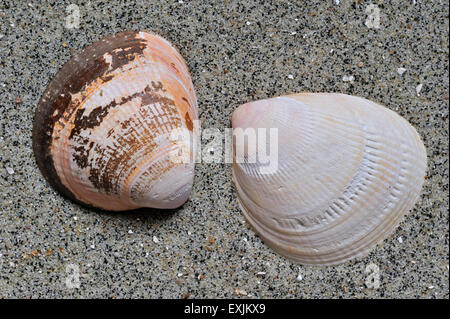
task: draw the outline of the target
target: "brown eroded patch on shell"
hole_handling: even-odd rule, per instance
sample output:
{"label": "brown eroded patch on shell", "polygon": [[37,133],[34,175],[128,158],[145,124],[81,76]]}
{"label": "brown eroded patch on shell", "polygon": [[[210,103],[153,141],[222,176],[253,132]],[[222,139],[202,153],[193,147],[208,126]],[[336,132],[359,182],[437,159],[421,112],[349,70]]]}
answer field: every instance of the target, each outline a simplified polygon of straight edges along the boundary
{"label": "brown eroded patch on shell", "polygon": [[[137,151],[141,151],[145,154],[152,154],[157,146],[154,138],[163,131],[169,131],[182,125],[178,110],[173,100],[161,94],[158,90],[162,90],[162,85],[155,90],[147,86],[142,92],[137,92],[127,97],[122,97],[121,102],[111,102],[106,106],[97,108],[86,117],[76,116],[75,125],[69,137],[80,146],[74,147],[73,159],[81,169],[87,168],[89,172],[89,181],[99,190],[108,195],[114,194],[119,195],[121,191],[119,180],[125,180],[133,167],[139,164],[133,160],[133,156]],[[91,141],[82,135],[83,131],[89,131],[98,126],[108,113],[107,110],[123,105],[135,99],[140,99],[140,105],[139,112],[141,116],[131,117],[126,120],[117,123],[117,129],[113,128],[108,131],[107,138],[114,141],[114,147],[99,144]],[[154,113],[151,108],[159,104],[162,114]],[[161,123],[161,119],[165,119],[165,123]],[[95,114],[102,114],[96,118]],[[101,110],[94,113],[97,109]]]}
{"label": "brown eroded patch on shell", "polygon": [[187,127],[189,131],[192,131],[193,129],[193,124],[188,112],[187,113],[186,111],[184,119],[185,118],[186,127]]}
{"label": "brown eroded patch on shell", "polygon": [[[92,110],[87,116],[83,116],[85,109],[78,109],[75,118],[74,122],[74,126],[68,139],[73,139],[74,135],[78,135],[81,131],[94,128],[100,125],[105,117],[108,115],[110,109],[125,104],[133,99],[140,96],[143,101],[143,105],[150,104],[154,102],[164,101],[165,103],[169,103],[174,104],[173,100],[160,96],[155,98],[151,88],[148,86],[141,92],[137,92],[133,94],[126,97],[121,98],[120,102],[116,102],[116,100],[114,100],[105,106],[100,106]],[[162,83],[159,81],[157,86],[152,80],[152,85],[155,89],[154,91],[162,90]]]}

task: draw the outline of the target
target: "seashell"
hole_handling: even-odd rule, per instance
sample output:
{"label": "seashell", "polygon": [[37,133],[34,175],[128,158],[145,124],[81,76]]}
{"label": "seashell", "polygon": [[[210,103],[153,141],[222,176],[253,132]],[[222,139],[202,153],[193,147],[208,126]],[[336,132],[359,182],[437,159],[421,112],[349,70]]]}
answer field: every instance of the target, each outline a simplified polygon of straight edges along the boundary
{"label": "seashell", "polygon": [[[426,150],[416,130],[404,119],[393,111],[366,99],[342,94],[305,93],[273,98],[244,104],[234,111],[232,118],[233,130],[255,128],[278,128],[278,149],[277,168],[265,172],[260,169],[268,166],[259,159],[261,150],[249,142],[236,139],[234,146],[233,179],[241,208],[248,222],[267,244],[280,254],[301,264],[335,265],[365,254],[394,230],[403,216],[413,207],[419,196],[426,169]],[[238,158],[236,150],[246,148],[245,154]],[[265,150],[269,145],[258,137]]]}
{"label": "seashell", "polygon": [[[52,186],[66,196],[77,202],[107,210],[121,211],[143,207],[162,208],[175,208],[181,206],[188,198],[193,183],[194,163],[174,161],[172,155],[184,152],[192,152],[190,147],[199,137],[193,127],[194,121],[198,119],[197,103],[193,85],[186,65],[182,57],[169,42],[157,35],[144,32],[127,31],[107,37],[94,43],[77,54],[65,64],[48,86],[37,107],[33,128],[33,147],[38,166],[45,177]],[[175,141],[171,135],[177,129],[187,131],[189,136]]]}

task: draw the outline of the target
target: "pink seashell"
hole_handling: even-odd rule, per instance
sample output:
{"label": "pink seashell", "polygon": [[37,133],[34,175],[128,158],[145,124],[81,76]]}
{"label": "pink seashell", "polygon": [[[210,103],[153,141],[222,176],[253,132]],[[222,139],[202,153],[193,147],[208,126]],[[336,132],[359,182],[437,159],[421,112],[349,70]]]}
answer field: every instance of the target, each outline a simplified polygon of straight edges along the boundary
{"label": "pink seashell", "polygon": [[76,55],[65,64],[48,86],[39,103],[36,111],[33,129],[33,148],[39,168],[51,185],[66,196],[82,204],[115,211],[135,209],[140,207],[173,208],[181,206],[188,198],[193,183],[194,167],[193,161],[187,164],[174,162],[170,155],[191,146],[189,139],[174,141],[169,135],[176,129],[185,129],[194,143],[199,138],[193,129],[193,122],[198,119],[197,103],[193,85],[186,65],[182,57],[172,45],[158,35],[143,32],[127,31],[99,40]]}

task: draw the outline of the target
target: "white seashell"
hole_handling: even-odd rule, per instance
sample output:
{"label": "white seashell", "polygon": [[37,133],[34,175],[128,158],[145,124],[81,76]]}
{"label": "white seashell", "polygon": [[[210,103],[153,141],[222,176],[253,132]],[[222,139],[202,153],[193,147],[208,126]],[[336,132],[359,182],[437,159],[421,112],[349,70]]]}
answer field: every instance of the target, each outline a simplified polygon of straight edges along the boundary
{"label": "white seashell", "polygon": [[[411,209],[418,198],[424,179],[426,168],[426,150],[416,130],[404,119],[391,110],[365,99],[342,94],[323,94],[307,93],[280,97],[253,102],[240,106],[233,114],[232,123],[234,128],[278,128],[278,170],[263,174],[260,169],[265,165],[260,163],[257,149],[246,142],[248,159],[258,154],[256,162],[252,163],[235,160],[233,164],[233,177],[240,205],[247,220],[268,245],[276,251],[298,263],[328,265],[338,264],[366,253],[391,233],[407,211]],[[235,140],[234,149],[242,147],[242,140]]]}

